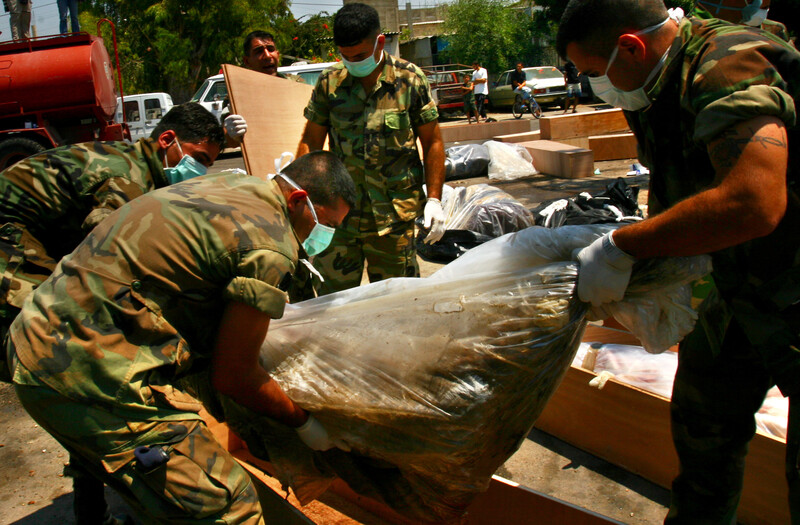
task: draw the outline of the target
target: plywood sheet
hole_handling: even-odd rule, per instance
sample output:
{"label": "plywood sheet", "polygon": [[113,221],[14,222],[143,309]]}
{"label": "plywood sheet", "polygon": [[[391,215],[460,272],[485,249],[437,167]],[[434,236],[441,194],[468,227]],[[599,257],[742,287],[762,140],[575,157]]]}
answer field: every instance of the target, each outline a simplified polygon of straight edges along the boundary
{"label": "plywood sheet", "polygon": [[564,139],[630,131],[628,124],[621,109],[604,110],[584,112],[572,114],[545,116],[540,119],[541,138],[548,140],[559,140]]}
{"label": "plywood sheet", "polygon": [[224,64],[223,70],[230,100],[232,112],[243,116],[247,122],[248,128],[243,140],[242,151],[247,172],[263,179],[275,171],[274,160],[280,157],[283,152],[295,153],[306,122],[302,112],[309,100],[313,87],[309,85],[275,77],[228,64]]}
{"label": "plywood sheet", "polygon": [[[595,377],[594,373],[578,367],[572,367],[536,422],[536,427],[579,448],[626,469],[668,489],[678,470],[678,461],[671,438],[668,399],[610,379],[601,391],[588,385],[589,381]],[[738,510],[738,521],[747,525],[789,523],[787,487],[783,472],[785,445],[783,441],[758,433],[751,442],[746,464],[743,495]],[[625,332],[589,325],[582,340],[636,345]]]}
{"label": "plywood sheet", "polygon": [[592,175],[594,163],[592,151],[584,148],[547,140],[537,140],[518,143],[530,153],[533,159],[533,166],[541,173],[563,178],[584,178]]}

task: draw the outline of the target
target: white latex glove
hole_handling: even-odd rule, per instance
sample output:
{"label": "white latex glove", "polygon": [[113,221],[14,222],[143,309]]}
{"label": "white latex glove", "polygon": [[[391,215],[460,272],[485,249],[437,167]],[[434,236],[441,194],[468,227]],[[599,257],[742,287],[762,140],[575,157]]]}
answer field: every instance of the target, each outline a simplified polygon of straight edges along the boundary
{"label": "white latex glove", "polygon": [[247,124],[245,120],[241,115],[231,114],[224,119],[224,127],[227,134],[232,138],[238,141],[241,141],[243,136],[246,132],[247,128]]}
{"label": "white latex glove", "polygon": [[425,243],[430,244],[434,243],[441,239],[445,232],[445,214],[440,200],[435,198],[428,198],[424,210],[424,227],[430,231],[424,240]]}
{"label": "white latex glove", "polygon": [[599,306],[604,303],[621,300],[628,285],[635,258],[616,247],[613,241],[612,231],[595,240],[596,241],[579,251],[577,258],[580,265],[578,280],[578,296],[581,301],[588,302],[595,306]]}
{"label": "white latex glove", "polygon": [[302,425],[295,429],[301,440],[310,448],[314,450],[323,451],[336,447],[348,452],[351,449],[343,442],[339,440],[332,440],[327,431],[318,420],[309,414],[308,420]]}

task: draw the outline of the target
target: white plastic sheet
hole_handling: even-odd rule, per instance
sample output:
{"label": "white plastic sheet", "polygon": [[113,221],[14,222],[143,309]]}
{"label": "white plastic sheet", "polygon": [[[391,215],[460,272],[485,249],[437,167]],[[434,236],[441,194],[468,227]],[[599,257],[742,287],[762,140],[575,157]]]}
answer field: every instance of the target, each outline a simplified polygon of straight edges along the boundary
{"label": "white plastic sheet", "polygon": [[[583,332],[587,307],[573,296],[578,267],[570,259],[574,249],[585,246],[614,226],[575,226],[552,229],[534,227],[484,243],[426,279],[392,279],[300,303],[271,325],[260,361],[291,398],[315,415],[332,434],[352,447],[351,453],[335,450],[314,454],[299,441],[292,430],[227,403],[227,422],[246,440],[252,452],[273,461],[277,477],[305,502],[319,495],[337,475],[359,493],[381,499],[401,513],[419,522],[458,519],[477,493],[486,489],[493,473],[517,449],[569,367]],[[668,293],[672,293],[675,276],[670,270],[659,277],[651,271],[643,273],[651,294],[660,294],[659,281],[669,283]],[[657,331],[674,317],[658,315],[647,329]],[[686,275],[685,266],[698,266],[693,259],[676,265]]]}
{"label": "white plastic sheet", "polygon": [[532,175],[536,173],[530,153],[523,147],[513,143],[505,143],[497,141],[487,141],[483,144],[488,148],[490,156],[490,161],[488,167],[488,176],[490,180],[511,180]]}

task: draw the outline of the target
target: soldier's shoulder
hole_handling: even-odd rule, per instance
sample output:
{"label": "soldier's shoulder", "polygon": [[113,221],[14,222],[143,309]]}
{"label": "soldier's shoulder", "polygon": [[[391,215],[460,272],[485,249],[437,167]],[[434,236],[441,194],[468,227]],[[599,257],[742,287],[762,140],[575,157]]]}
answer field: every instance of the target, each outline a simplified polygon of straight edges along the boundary
{"label": "soldier's shoulder", "polygon": [[390,55],[392,62],[392,64],[396,71],[396,74],[400,76],[413,77],[421,79],[425,79],[426,78],[425,74],[420,67],[413,63],[403,59]]}

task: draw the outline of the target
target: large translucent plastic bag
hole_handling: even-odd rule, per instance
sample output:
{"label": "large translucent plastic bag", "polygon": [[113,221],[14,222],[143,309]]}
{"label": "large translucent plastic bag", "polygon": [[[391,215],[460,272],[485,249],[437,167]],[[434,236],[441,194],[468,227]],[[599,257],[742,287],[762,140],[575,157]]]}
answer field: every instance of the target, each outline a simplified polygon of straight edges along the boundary
{"label": "large translucent plastic bag", "polygon": [[475,184],[470,186],[454,188],[448,195],[443,204],[446,217],[445,226],[447,230],[468,230],[494,237],[496,237],[535,225],[534,215],[520,202],[504,191],[496,187],[485,184]]}
{"label": "large translucent plastic bag", "polygon": [[517,144],[490,140],[483,144],[488,148],[491,160],[488,166],[488,176],[490,180],[511,180],[532,175],[536,173],[530,153],[523,147]]}
{"label": "large translucent plastic bag", "polygon": [[[283,319],[272,322],[260,361],[293,400],[314,414],[332,435],[346,442],[353,451],[332,450],[316,454],[300,442],[293,430],[224,400],[226,420],[256,455],[271,460],[276,476],[305,503],[319,495],[337,475],[358,493],[377,498],[417,522],[458,520],[475,496],[487,488],[492,475],[520,445],[572,362],[585,326],[586,305],[573,297],[578,267],[570,260],[573,250],[586,245],[609,229],[605,226],[580,226],[551,229],[535,227],[488,241],[426,279],[391,279],[290,306]],[[662,274],[663,280],[672,283],[673,275]],[[660,293],[651,279],[653,294]]]}

